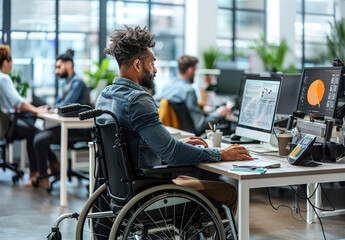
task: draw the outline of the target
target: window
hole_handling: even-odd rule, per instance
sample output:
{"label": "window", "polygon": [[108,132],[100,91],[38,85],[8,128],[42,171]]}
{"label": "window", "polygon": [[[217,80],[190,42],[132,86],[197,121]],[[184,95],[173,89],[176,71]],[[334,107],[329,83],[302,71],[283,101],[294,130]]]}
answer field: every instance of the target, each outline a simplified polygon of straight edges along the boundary
{"label": "window", "polygon": [[[176,58],[184,52],[184,44],[185,0],[79,0],[31,0],[29,4],[27,0],[11,0],[11,9],[3,9],[4,0],[0,0],[0,13],[11,18],[10,34],[11,38],[11,49],[14,61],[13,70],[22,72],[22,79],[28,82],[35,95],[45,99],[49,103],[53,101],[57,92],[58,83],[55,74],[55,63],[56,55],[63,53],[69,48],[75,51],[74,60],[76,73],[84,79],[84,70],[93,70],[92,62],[101,60],[104,56],[101,51],[109,44],[109,40],[104,37],[113,33],[114,29],[129,26],[147,26],[150,31],[156,35],[156,42],[155,53],[158,60],[156,65],[159,70],[156,80],[175,74]],[[7,31],[3,17],[0,17],[0,37],[2,42],[3,30]],[[109,68],[117,69],[117,65],[113,58]],[[100,22],[105,23],[107,29],[100,27]]]}
{"label": "window", "polygon": [[55,50],[56,46],[55,39],[55,0],[33,0],[28,5],[26,0],[13,0],[11,6],[11,51],[13,58],[13,71],[22,71],[22,80],[29,82],[30,86],[37,95],[41,97],[53,96],[55,92],[54,84],[55,84],[54,68],[55,60]]}
{"label": "window", "polygon": [[[123,28],[125,25],[134,27],[138,25],[142,27],[147,26],[151,33],[155,34],[156,45],[154,49],[157,60],[156,66],[158,70],[157,76],[155,80],[156,86],[159,87],[161,81],[176,75],[177,58],[184,53],[184,13],[185,9],[184,0],[161,0],[143,1],[109,0],[107,3],[107,34],[108,36],[113,33],[114,29]],[[111,60],[110,67],[114,66],[118,67],[113,57]],[[106,45],[109,46],[109,36]]]}
{"label": "window", "polygon": [[244,63],[244,65],[237,65],[241,68],[246,68],[246,59],[240,57],[249,54],[248,47],[250,45],[251,41],[258,38],[260,34],[265,34],[266,14],[266,0],[236,0],[230,1],[222,0],[218,0],[217,29],[217,47],[225,54],[234,53],[233,60]]}
{"label": "window", "polygon": [[323,64],[320,57],[326,50],[326,34],[330,33],[330,28],[329,23],[333,23],[335,19],[335,4],[334,0],[296,0],[296,7],[297,15],[296,13],[295,34],[296,43],[295,54],[296,56],[301,59],[301,64],[300,69],[307,65],[308,66],[312,66],[320,64]]}

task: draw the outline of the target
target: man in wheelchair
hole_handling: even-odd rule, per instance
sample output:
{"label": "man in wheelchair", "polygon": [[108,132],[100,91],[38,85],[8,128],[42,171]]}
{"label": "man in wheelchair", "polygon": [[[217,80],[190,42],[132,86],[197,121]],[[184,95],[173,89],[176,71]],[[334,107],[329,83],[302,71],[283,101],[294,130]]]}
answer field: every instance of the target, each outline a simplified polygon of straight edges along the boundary
{"label": "man in wheelchair", "polygon": [[[155,46],[154,37],[146,28],[141,28],[138,26],[134,28],[125,26],[125,29],[119,29],[110,37],[111,43],[109,47],[105,49],[105,53],[114,56],[119,66],[119,76],[114,79],[113,84],[104,89],[98,99],[96,108],[110,111],[114,113],[123,129],[127,139],[130,158],[132,159],[134,165],[134,169],[145,168],[153,168],[154,166],[161,165],[162,161],[170,165],[176,166],[183,165],[192,165],[200,163],[237,160],[242,159],[253,159],[244,147],[234,145],[223,149],[214,149],[208,148],[207,144],[203,139],[195,137],[178,140],[171,136],[159,119],[158,110],[155,101],[150,94],[145,91],[144,87],[148,89],[153,89],[154,85],[153,81],[157,70],[155,66],[155,62],[156,58],[152,49]],[[190,176],[180,176],[172,180],[175,184],[188,187],[196,190],[216,202],[225,204],[235,212],[237,203],[237,191],[232,185],[224,182],[216,181],[200,180]],[[111,121],[110,117],[103,116],[104,122]]]}

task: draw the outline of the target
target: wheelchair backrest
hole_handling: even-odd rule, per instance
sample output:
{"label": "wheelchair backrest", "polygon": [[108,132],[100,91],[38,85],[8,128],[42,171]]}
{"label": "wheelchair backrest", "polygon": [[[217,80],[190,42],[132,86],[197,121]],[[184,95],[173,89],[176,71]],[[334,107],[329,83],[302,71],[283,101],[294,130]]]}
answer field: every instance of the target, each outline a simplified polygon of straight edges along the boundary
{"label": "wheelchair backrest", "polygon": [[122,129],[116,121],[114,122],[101,123],[96,120],[96,125],[98,132],[99,144],[99,148],[101,152],[103,160],[103,163],[108,180],[108,191],[111,196],[111,198],[120,203],[127,203],[134,195],[132,185],[133,178],[130,164],[130,160],[128,156],[126,141],[125,140]]}

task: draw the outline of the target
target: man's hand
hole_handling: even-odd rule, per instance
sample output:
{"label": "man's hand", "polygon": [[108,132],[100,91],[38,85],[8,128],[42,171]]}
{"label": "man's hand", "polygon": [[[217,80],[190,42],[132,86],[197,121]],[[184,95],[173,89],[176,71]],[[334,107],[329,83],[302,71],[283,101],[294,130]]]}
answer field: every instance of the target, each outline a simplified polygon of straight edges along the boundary
{"label": "man's hand", "polygon": [[245,148],[246,147],[236,145],[232,145],[228,147],[223,149],[220,149],[221,156],[221,160],[223,161],[227,161],[244,160],[253,160],[253,159]]}
{"label": "man's hand", "polygon": [[209,147],[208,146],[208,145],[202,138],[198,137],[189,137],[185,138],[179,140],[185,143],[200,147],[201,146],[205,148]]}
{"label": "man's hand", "polygon": [[226,107],[227,106],[221,106],[217,108],[216,111],[217,112],[224,118],[227,116],[225,115],[231,114],[231,109]]}

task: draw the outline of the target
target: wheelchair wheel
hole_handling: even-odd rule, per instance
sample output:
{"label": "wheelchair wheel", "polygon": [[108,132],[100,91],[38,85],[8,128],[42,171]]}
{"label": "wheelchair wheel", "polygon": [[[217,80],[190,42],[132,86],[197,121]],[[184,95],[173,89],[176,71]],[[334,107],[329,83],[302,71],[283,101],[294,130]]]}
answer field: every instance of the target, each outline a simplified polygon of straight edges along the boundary
{"label": "wheelchair wheel", "polygon": [[130,200],[130,201],[119,213],[113,225],[109,239],[123,240],[128,239],[134,240],[145,239],[162,239],[166,240],[171,239],[188,239],[192,240],[203,239],[210,239],[225,240],[224,228],[219,215],[215,208],[204,196],[192,189],[171,184],[172,185],[162,185],[150,188],[140,193]]}
{"label": "wheelchair wheel", "polygon": [[76,231],[76,240],[84,240],[97,239],[99,240],[104,239],[108,239],[115,215],[110,208],[110,201],[107,193],[106,184],[103,184],[97,189],[87,201],[82,210],[78,219]]}

